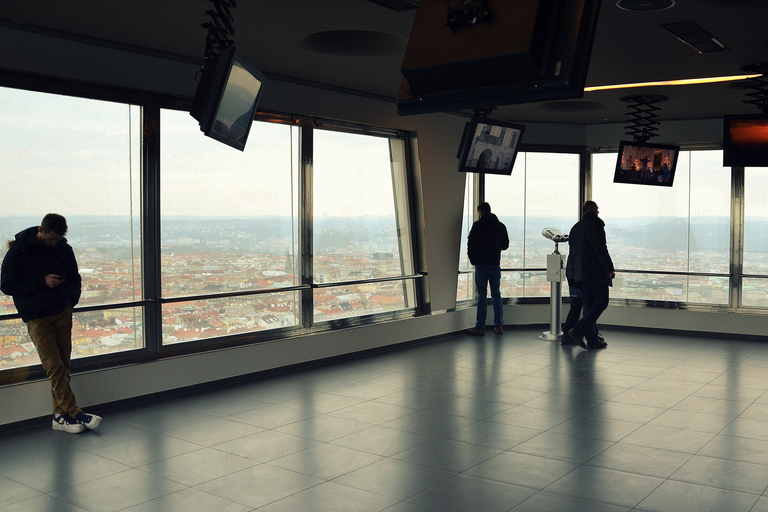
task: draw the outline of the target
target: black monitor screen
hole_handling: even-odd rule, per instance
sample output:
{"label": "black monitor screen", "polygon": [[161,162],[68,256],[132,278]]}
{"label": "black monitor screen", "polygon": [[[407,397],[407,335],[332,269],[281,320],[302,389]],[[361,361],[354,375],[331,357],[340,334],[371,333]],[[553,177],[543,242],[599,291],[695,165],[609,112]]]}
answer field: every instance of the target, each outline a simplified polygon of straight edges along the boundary
{"label": "black monitor screen", "polygon": [[205,135],[243,151],[258,103],[265,78],[263,74],[234,47],[230,47],[220,57],[207,59],[190,114],[199,121],[201,130]]}
{"label": "black monitor screen", "polygon": [[510,175],[516,158],[520,142],[526,126],[516,124],[497,121],[473,119],[471,122],[467,123],[458,155],[459,161],[459,170],[463,172],[471,172]]}
{"label": "black monitor screen", "polygon": [[724,166],[757,167],[768,167],[768,115],[758,114],[746,114],[738,115],[734,114],[724,116],[724,125],[723,152]]}
{"label": "black monitor screen", "polygon": [[624,183],[672,187],[680,146],[625,141],[621,141],[614,176],[614,183]]}

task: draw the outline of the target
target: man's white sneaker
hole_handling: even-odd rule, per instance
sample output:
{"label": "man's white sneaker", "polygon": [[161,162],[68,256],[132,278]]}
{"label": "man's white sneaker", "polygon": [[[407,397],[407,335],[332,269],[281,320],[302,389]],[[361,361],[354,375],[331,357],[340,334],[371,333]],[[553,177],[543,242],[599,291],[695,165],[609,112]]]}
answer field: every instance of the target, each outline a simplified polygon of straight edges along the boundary
{"label": "man's white sneaker", "polygon": [[81,412],[73,418],[73,420],[88,429],[91,430],[97,429],[100,425],[102,421],[101,417],[97,415]]}
{"label": "man's white sneaker", "polygon": [[53,430],[64,431],[70,433],[80,433],[86,430],[86,426],[66,414],[54,414],[52,422],[52,426]]}

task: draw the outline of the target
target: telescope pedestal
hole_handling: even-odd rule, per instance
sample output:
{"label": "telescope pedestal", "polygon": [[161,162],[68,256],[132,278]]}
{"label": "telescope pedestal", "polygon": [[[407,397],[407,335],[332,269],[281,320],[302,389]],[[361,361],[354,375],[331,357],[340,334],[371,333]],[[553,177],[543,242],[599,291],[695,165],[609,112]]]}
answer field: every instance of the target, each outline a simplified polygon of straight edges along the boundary
{"label": "telescope pedestal", "polygon": [[547,277],[551,284],[550,315],[550,330],[543,333],[539,338],[548,341],[560,341],[563,334],[561,328],[562,296],[562,284],[565,272],[563,263],[564,257],[558,251],[556,246],[555,252],[547,256]]}

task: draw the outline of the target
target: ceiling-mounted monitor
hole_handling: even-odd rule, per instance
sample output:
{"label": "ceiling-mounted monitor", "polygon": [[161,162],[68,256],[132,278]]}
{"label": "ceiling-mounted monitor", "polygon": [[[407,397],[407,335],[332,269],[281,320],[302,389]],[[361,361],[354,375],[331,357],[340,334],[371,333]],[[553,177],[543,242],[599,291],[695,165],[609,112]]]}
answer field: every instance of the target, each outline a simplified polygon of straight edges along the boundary
{"label": "ceiling-mounted monitor", "polygon": [[[491,107],[512,104],[582,97],[591,53],[601,0],[484,0],[481,7],[488,10],[488,15],[473,24],[457,27],[449,22],[450,13],[469,8],[464,0],[420,0],[401,70],[404,78],[397,98],[398,112],[402,115]],[[475,0],[469,5],[480,4],[480,0]]]}
{"label": "ceiling-mounted monitor", "polygon": [[753,167],[768,167],[768,114],[726,114],[724,119],[723,154],[724,166]]}
{"label": "ceiling-mounted monitor", "polygon": [[671,187],[673,184],[680,146],[642,142],[621,141],[613,181],[617,183],[623,183]]}
{"label": "ceiling-mounted monitor", "polygon": [[265,80],[264,75],[233,46],[226,50],[218,57],[206,59],[205,63],[190,113],[200,124],[200,128],[205,135],[242,151],[245,146]]}
{"label": "ceiling-mounted monitor", "polygon": [[520,142],[525,129],[524,125],[478,118],[477,117],[466,124],[459,150],[457,156],[459,160],[459,170],[463,172],[469,172],[508,175],[512,173]]}

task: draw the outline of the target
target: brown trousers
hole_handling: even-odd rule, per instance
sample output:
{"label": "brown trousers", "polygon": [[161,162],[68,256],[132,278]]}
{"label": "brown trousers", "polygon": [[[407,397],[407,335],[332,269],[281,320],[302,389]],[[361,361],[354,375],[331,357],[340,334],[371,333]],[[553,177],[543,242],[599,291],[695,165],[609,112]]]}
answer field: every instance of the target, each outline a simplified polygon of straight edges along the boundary
{"label": "brown trousers", "polygon": [[35,345],[43,368],[50,382],[53,408],[54,414],[66,414],[73,417],[81,412],[77,405],[75,396],[70,386],[70,374],[72,315],[72,307],[68,305],[59,315],[32,320],[26,323],[30,337]]}

